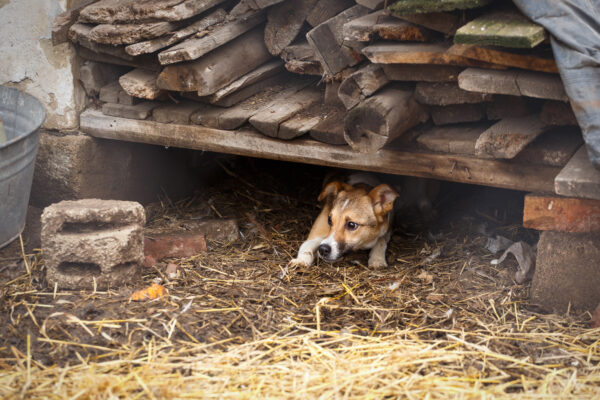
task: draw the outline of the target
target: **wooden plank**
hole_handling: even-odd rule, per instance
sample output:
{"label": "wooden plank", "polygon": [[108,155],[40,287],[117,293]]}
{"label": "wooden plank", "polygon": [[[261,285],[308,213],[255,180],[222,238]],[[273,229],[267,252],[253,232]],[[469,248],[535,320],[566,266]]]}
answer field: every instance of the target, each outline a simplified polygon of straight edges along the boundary
{"label": "wooden plank", "polygon": [[129,60],[103,53],[99,53],[82,46],[76,45],[75,48],[78,56],[85,60],[117,65],[146,69],[154,71],[160,71],[161,67],[155,58],[148,58],[147,55],[135,57]]}
{"label": "wooden plank", "polygon": [[432,121],[437,125],[443,125],[470,122],[474,122],[482,120],[486,118],[485,108],[485,104],[453,104],[455,105],[437,106],[431,106],[428,108]]}
{"label": "wooden plank", "polygon": [[427,120],[428,116],[423,107],[414,100],[412,90],[393,86],[388,86],[348,111],[344,122],[345,140],[354,150],[364,153],[375,153],[414,126]]}
{"label": "wooden plank", "polygon": [[[218,103],[224,99],[231,96],[235,93],[256,83],[279,74],[284,70],[282,60],[271,60],[242,76],[229,84],[220,89],[212,95],[207,98],[209,102],[214,104]],[[260,86],[255,86],[251,92],[255,92],[250,94],[245,93],[246,97],[242,98],[238,97],[236,100],[240,101],[258,92]],[[220,104],[223,106],[228,106],[233,104],[231,97],[227,104]]]}
{"label": "wooden plank", "polygon": [[133,56],[144,54],[149,54],[177,43],[192,35],[198,34],[205,31],[208,28],[223,21],[228,14],[220,7],[206,16],[182,29],[176,31],[162,37],[128,45],[125,47],[125,51],[129,54]]}
{"label": "wooden plank", "polygon": [[540,118],[546,125],[553,126],[578,126],[577,120],[569,102],[555,101],[545,101],[540,114]]}
{"label": "wooden plank", "polygon": [[231,107],[257,94],[264,92],[264,91],[274,87],[280,86],[293,79],[293,75],[286,72],[270,77],[252,84],[219,100],[211,103],[221,107]]}
{"label": "wooden plank", "polygon": [[170,65],[164,68],[157,80],[158,86],[164,89],[178,91],[197,91],[199,96],[210,95],[264,63],[271,58],[264,44],[262,28],[258,27],[251,31],[218,48],[200,59],[192,62]]}
{"label": "wooden plank", "polygon": [[180,26],[178,23],[162,22],[139,23],[133,24],[102,24],[94,26],[90,31],[89,38],[93,42],[110,45],[126,45],[142,41],[156,38],[175,30]]}
{"label": "wooden plank", "polygon": [[223,45],[231,41],[254,28],[265,20],[264,13],[259,12],[245,19],[236,20],[213,27],[210,33],[202,37],[196,37],[188,39],[170,48],[159,53],[158,56],[159,61],[162,65],[166,65],[186,61],[195,60]]}
{"label": "wooden plank", "polygon": [[338,14],[343,11],[357,4],[352,0],[318,0],[314,7],[307,17],[306,20],[310,26],[315,27]]}
{"label": "wooden plank", "polygon": [[80,130],[95,137],[217,152],[247,156],[273,159],[368,171],[441,179],[510,189],[539,192],[551,192],[553,188],[553,179],[561,168],[515,163],[511,161],[482,159],[464,156],[383,149],[375,154],[359,154],[347,146],[333,146],[309,140],[297,139],[292,142],[267,137],[259,133],[246,130],[240,131],[217,130],[194,125],[161,124],[153,121],[142,121],[104,116],[99,111],[88,109],[82,113]]}
{"label": "wooden plank", "polygon": [[162,20],[165,21],[180,21],[197,15],[225,1],[225,0],[157,0],[150,1],[128,0],[101,0],[96,3],[86,7],[80,12],[80,19],[85,22],[90,22],[100,24],[128,23],[133,22]]}
{"label": "wooden plank", "polygon": [[297,92],[288,97],[283,101],[274,102],[257,113],[250,118],[249,122],[257,129],[268,136],[274,137],[278,137],[279,128],[280,124],[292,117],[299,112],[309,107],[313,104],[323,101],[323,92],[313,87],[310,87]]}
{"label": "wooden plank", "polygon": [[518,53],[507,51],[503,49],[476,46],[471,45],[456,44],[449,48],[449,53],[473,59],[509,67],[513,67],[536,71],[552,73],[559,73],[554,59],[538,55],[529,53]]}
{"label": "wooden plank", "polygon": [[543,27],[530,21],[530,20],[518,12],[503,11],[505,12],[496,12],[482,16],[468,23],[457,30],[453,41],[458,44],[466,44],[482,46],[498,46],[516,48],[532,48],[544,41],[547,35]]}
{"label": "wooden plank", "polygon": [[154,108],[161,104],[157,102],[144,102],[133,105],[106,103],[102,105],[102,114],[109,116],[138,120],[143,120],[148,118]]}
{"label": "wooden plank", "polygon": [[535,114],[524,117],[516,117],[503,119],[493,125],[480,136],[476,143],[476,155],[481,157],[502,158],[514,158],[525,146],[531,142],[547,128],[540,120],[538,114]]}
{"label": "wooden plank", "polygon": [[344,135],[344,120],[346,113],[344,109],[340,107],[328,109],[326,114],[322,116],[321,121],[310,130],[310,136],[317,141],[334,145],[347,145]]}
{"label": "wooden plank", "polygon": [[433,126],[421,129],[419,135],[416,139],[417,143],[429,150],[434,151],[454,154],[471,155],[475,155],[475,144],[480,135],[490,127],[491,123],[487,122],[479,122],[481,123],[459,124],[448,126]]}
{"label": "wooden plank", "polygon": [[126,53],[124,47],[96,43],[91,41],[90,37],[90,33],[92,29],[92,26],[87,24],[75,23],[70,28],[68,34],[70,42],[76,43],[94,52],[105,54],[125,60],[130,61],[134,61],[134,57]]}
{"label": "wooden plank", "polygon": [[301,113],[291,118],[280,125],[279,131],[278,138],[288,140],[296,138],[309,133],[312,128],[318,124],[321,120],[320,116],[311,115],[307,112],[305,113]]}
{"label": "wooden plank", "polygon": [[586,198],[600,200],[600,171],[595,169],[588,156],[586,146],[582,146],[574,155],[567,164],[556,177],[554,184],[556,194],[566,196]]}
{"label": "wooden plank", "polygon": [[68,32],[71,26],[76,23],[81,10],[88,5],[98,0],[82,0],[77,6],[65,11],[57,16],[55,18],[52,25],[51,35],[53,47],[68,41]]}
{"label": "wooden plank", "polygon": [[258,11],[280,3],[284,0],[242,0],[232,8],[230,12],[230,15],[235,18],[248,16]]}
{"label": "wooden plank", "polygon": [[402,15],[391,12],[393,16],[412,23],[443,34],[447,36],[453,36],[459,26],[459,19],[458,15],[450,13],[435,12],[431,13],[411,14]]}
{"label": "wooden plank", "polygon": [[465,104],[480,103],[492,100],[493,96],[485,93],[472,92],[463,90],[454,82],[420,82],[416,84],[415,93],[415,98],[419,103],[423,104],[441,106],[456,104]]}
{"label": "wooden plank", "polygon": [[382,66],[385,73],[389,80],[400,81],[407,81],[442,82],[454,82],[458,80],[459,73],[465,69],[457,66],[423,64],[383,64]]}
{"label": "wooden plank", "polygon": [[515,96],[524,96],[557,100],[564,101],[568,100],[560,77],[556,75],[538,72],[510,70],[502,71],[497,71],[475,68],[469,68],[459,74],[458,82],[460,88],[465,90],[483,93],[512,95]]}
{"label": "wooden plank", "polygon": [[338,96],[347,110],[352,108],[384,86],[388,84],[389,81],[380,65],[372,64],[368,65],[351,74],[341,84],[338,91]]}
{"label": "wooden plank", "polygon": [[331,18],[309,31],[306,35],[308,42],[314,49],[315,55],[320,62],[325,72],[330,75],[335,75],[347,67],[358,64],[362,59],[362,55],[344,44],[342,29],[344,23],[368,13],[368,9],[359,5],[356,5]]}
{"label": "wooden plank", "polygon": [[549,165],[563,168],[583,143],[581,132],[578,127],[554,127],[544,132],[531,143],[524,148],[514,159],[514,161],[527,163]]}
{"label": "wooden plank", "polygon": [[573,232],[589,232],[600,231],[600,201],[596,200],[572,198],[547,195],[526,194],[525,198],[523,216],[523,226],[526,228],[544,231]]}
{"label": "wooden plank", "polygon": [[190,124],[191,122],[190,118],[193,113],[205,105],[193,101],[189,101],[185,101],[174,104],[169,104],[161,105],[153,109],[152,114],[152,120],[162,123],[185,124]]}
{"label": "wooden plank", "polygon": [[122,76],[119,79],[119,83],[125,92],[131,96],[150,100],[154,100],[166,93],[158,87],[156,82],[158,74],[151,71],[140,69],[135,69]]}
{"label": "wooden plank", "polygon": [[431,32],[427,29],[409,22],[388,16],[384,11],[378,11],[355,19],[348,22],[343,25],[343,37],[345,41],[351,41],[368,42],[372,40],[376,37],[386,40],[423,42],[427,41],[433,37]]}
{"label": "wooden plank", "polygon": [[486,68],[501,68],[492,64],[455,55],[449,53],[450,43],[376,43],[366,47],[361,51],[371,62],[383,64],[427,64],[444,65],[467,66]]}
{"label": "wooden plank", "polygon": [[264,35],[267,48],[272,55],[279,55],[283,49],[291,44],[298,35],[308,15],[316,4],[317,0],[290,0],[275,6],[268,11]]}
{"label": "wooden plank", "polygon": [[396,2],[388,7],[389,11],[395,14],[401,15],[438,12],[468,9],[482,7],[492,2],[492,0],[422,0],[401,0]]}

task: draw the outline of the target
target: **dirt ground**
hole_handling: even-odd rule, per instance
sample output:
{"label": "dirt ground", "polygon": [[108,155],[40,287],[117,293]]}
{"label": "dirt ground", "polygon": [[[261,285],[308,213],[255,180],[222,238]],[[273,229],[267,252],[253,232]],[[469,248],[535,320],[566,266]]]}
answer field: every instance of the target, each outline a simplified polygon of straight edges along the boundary
{"label": "dirt ground", "polygon": [[[169,260],[180,266],[179,277],[170,280],[164,273],[165,261],[145,270],[136,283],[103,291],[56,291],[45,286],[43,255],[36,250],[22,262],[20,244],[0,253],[0,398],[44,397],[49,398],[396,398],[443,398],[538,397],[597,398],[600,394],[600,329],[588,329],[590,315],[571,313],[565,316],[546,314],[528,300],[529,283],[517,284],[514,279],[517,265],[513,257],[498,266],[490,263],[497,256],[484,249],[489,235],[498,234],[535,245],[537,234],[519,227],[523,193],[444,183],[436,205],[437,218],[432,225],[412,224],[399,227],[392,238],[388,252],[389,268],[373,269],[367,266],[367,253],[353,254],[334,264],[321,263],[309,269],[287,267],[319,211],[316,200],[326,168],[269,161],[223,158],[221,172],[212,186],[201,188],[193,198],[174,203],[167,200],[147,207],[149,227],[191,219],[235,217],[239,222],[241,239],[233,243],[208,242],[208,252],[186,259]],[[128,302],[129,294],[158,280],[168,289],[169,295],[154,301]]]}

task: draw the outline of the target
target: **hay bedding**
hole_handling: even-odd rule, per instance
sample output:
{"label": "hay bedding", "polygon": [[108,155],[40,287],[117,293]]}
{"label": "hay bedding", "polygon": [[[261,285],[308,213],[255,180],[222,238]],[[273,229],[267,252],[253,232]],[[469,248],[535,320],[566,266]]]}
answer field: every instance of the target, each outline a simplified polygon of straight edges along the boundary
{"label": "hay bedding", "polygon": [[[514,265],[491,266],[492,256],[484,251],[485,238],[474,229],[478,220],[498,218],[481,212],[445,218],[436,238],[395,234],[388,253],[389,269],[368,269],[365,254],[348,257],[336,265],[322,264],[308,270],[286,267],[318,211],[312,201],[319,189],[318,168],[301,169],[263,162],[270,172],[246,164],[241,168],[225,167],[229,177],[191,200],[175,204],[166,203],[148,208],[152,226],[210,215],[239,217],[243,239],[233,244],[209,243],[209,253],[176,262],[181,266],[180,278],[169,280],[164,274],[164,264],[145,270],[136,289],[160,278],[171,294],[165,299],[129,304],[128,297],[135,288],[125,287],[107,291],[67,292],[43,288],[43,259],[39,253],[27,258],[29,271],[0,283],[0,398],[375,398],[457,398],[546,397],[597,398],[600,393],[599,331],[587,328],[589,315],[554,316],[540,313],[527,301],[528,286],[513,283]],[[499,232],[510,237],[527,234],[515,225],[503,225]]]}

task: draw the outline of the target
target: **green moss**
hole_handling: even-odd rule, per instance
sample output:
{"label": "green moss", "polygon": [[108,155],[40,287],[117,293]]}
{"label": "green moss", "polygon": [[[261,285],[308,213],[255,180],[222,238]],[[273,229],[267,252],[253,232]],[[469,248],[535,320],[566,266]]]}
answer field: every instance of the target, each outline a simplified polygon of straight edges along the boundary
{"label": "green moss", "polygon": [[458,9],[467,9],[481,7],[491,3],[494,0],[400,0],[388,7],[389,11],[393,14],[403,15],[410,14],[437,12],[450,11]]}

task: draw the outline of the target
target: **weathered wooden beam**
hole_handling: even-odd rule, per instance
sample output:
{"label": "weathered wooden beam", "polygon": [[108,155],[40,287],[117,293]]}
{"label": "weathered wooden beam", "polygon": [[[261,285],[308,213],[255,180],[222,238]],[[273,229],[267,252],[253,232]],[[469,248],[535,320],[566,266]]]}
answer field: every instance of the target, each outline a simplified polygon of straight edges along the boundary
{"label": "weathered wooden beam", "polygon": [[471,155],[475,155],[475,144],[480,135],[490,127],[491,123],[487,122],[481,122],[477,123],[465,123],[447,126],[432,126],[420,129],[420,134],[416,139],[417,143],[429,150],[439,152],[454,154]]}
{"label": "weathered wooden beam", "polygon": [[347,143],[354,149],[363,153],[375,153],[389,143],[409,129],[418,124],[427,120],[428,116],[423,107],[414,100],[412,90],[395,87],[388,87],[370,97],[349,111],[346,116],[344,124],[345,138]]}
{"label": "weathered wooden beam", "polygon": [[242,0],[231,9],[230,14],[233,17],[244,17],[253,14],[255,12],[280,3],[285,0]]}
{"label": "weathered wooden beam", "polygon": [[368,8],[372,10],[378,10],[384,7],[385,1],[383,0],[356,0],[356,3]]}
{"label": "weathered wooden beam", "polygon": [[76,23],[82,9],[93,2],[98,0],[83,0],[76,7],[69,9],[55,17],[52,27],[51,32],[52,44],[55,46],[68,41],[68,32],[71,26]]}
{"label": "weathered wooden beam", "polygon": [[175,23],[160,21],[162,22],[156,22],[129,24],[102,24],[94,26],[89,33],[89,39],[94,42],[109,45],[127,45],[150,39],[154,39],[175,30],[179,27],[179,23]]}
{"label": "weathered wooden beam", "polygon": [[408,81],[417,82],[421,81],[428,82],[454,82],[458,80],[459,73],[465,69],[461,67],[442,65],[418,64],[383,64],[382,67],[388,79],[396,81]]}
{"label": "weathered wooden beam", "polygon": [[176,104],[168,104],[160,105],[152,110],[152,120],[162,123],[185,124],[190,124],[191,122],[190,118],[193,113],[204,106],[203,104],[192,101],[185,100]]}
{"label": "weathered wooden beam", "polygon": [[419,25],[434,31],[439,32],[447,36],[453,36],[459,26],[459,19],[458,15],[450,13],[434,12],[430,13],[412,14],[400,15],[392,12],[393,16],[417,25]]}
{"label": "weathered wooden beam", "polygon": [[351,109],[365,99],[373,94],[378,90],[389,83],[389,81],[380,65],[373,64],[369,64],[353,73],[342,82],[338,90],[338,97],[347,109]]}
{"label": "weathered wooden beam", "polygon": [[192,62],[170,65],[163,69],[157,81],[159,87],[167,90],[184,91],[197,91],[199,96],[210,95],[264,63],[271,57],[264,43],[262,29],[259,27],[218,48],[200,59]]}
{"label": "weathered wooden beam", "polygon": [[177,43],[193,35],[203,32],[208,28],[223,21],[227,15],[226,11],[220,8],[219,8],[197,21],[189,25],[184,28],[168,34],[162,37],[128,45],[125,49],[127,53],[133,56],[144,54],[149,54]]}
{"label": "weathered wooden beam", "polygon": [[344,44],[342,28],[345,23],[360,16],[367,14],[368,9],[360,5],[356,5],[327,20],[311,30],[306,35],[308,42],[314,49],[316,58],[320,61],[325,72],[329,75],[334,75],[343,70],[344,68],[358,64],[362,60],[362,55]]}
{"label": "weathered wooden beam", "polygon": [[544,123],[540,121],[538,113],[529,116],[521,117],[506,118],[494,124],[479,137],[475,145],[476,153],[479,157],[498,158],[513,158],[528,144],[547,129]]}
{"label": "weathered wooden beam", "polygon": [[328,109],[326,113],[322,117],[320,122],[310,129],[310,137],[320,142],[327,143],[333,145],[347,145],[344,135],[344,120],[346,113],[344,109],[340,107],[333,107]]}
{"label": "weathered wooden beam", "polygon": [[415,98],[419,103],[423,104],[441,106],[456,104],[467,104],[487,102],[492,100],[494,96],[484,93],[472,92],[463,90],[454,82],[420,82],[416,84],[415,93]]}
{"label": "weathered wooden beam", "polygon": [[519,190],[538,192],[551,192],[553,188],[553,179],[561,168],[517,163],[511,161],[479,159],[467,156],[452,156],[422,152],[399,151],[392,149],[383,149],[375,154],[363,154],[356,152],[347,146],[333,146],[310,140],[297,139],[292,142],[267,137],[259,133],[246,130],[240,131],[219,130],[193,125],[162,124],[152,121],[142,121],[104,116],[98,111],[88,109],[81,114],[80,130],[95,137],[110,139],[218,152],[254,157],[275,159],[351,169],[440,179]]}
{"label": "weathered wooden beam", "polygon": [[555,182],[555,190],[556,194],[566,196],[586,198],[600,200],[600,171],[595,168],[589,159],[586,147],[582,146],[573,156],[567,164],[556,177]]}
{"label": "weathered wooden beam", "polygon": [[432,121],[437,125],[442,125],[469,122],[474,122],[482,120],[486,118],[485,105],[480,103],[476,104],[457,104],[442,106],[431,106],[428,108]]}
{"label": "weathered wooden beam", "polygon": [[555,101],[548,101],[544,102],[540,115],[541,121],[550,126],[578,126],[577,120],[569,102]]}
{"label": "weathered wooden beam", "polygon": [[454,42],[458,44],[466,44],[482,46],[498,46],[516,48],[532,48],[544,41],[547,35],[543,27],[532,22],[523,15],[517,12],[497,12],[484,15],[468,23],[457,30],[454,37]]}
{"label": "weathered wooden beam", "polygon": [[526,228],[544,231],[573,232],[591,232],[600,231],[600,201],[596,200],[554,196],[548,195],[527,194],[525,197],[523,216],[523,226]]}
{"label": "weathered wooden beam", "polygon": [[517,162],[521,162],[535,164],[540,164],[560,167],[564,167],[571,158],[583,143],[581,132],[578,127],[553,127],[543,133],[521,151],[514,159]]}
{"label": "weathered wooden beam", "polygon": [[155,58],[149,57],[149,55],[145,55],[136,57],[131,57],[131,59],[125,59],[115,56],[103,53],[99,53],[82,46],[76,45],[76,52],[78,56],[85,60],[117,65],[146,69],[154,71],[160,71],[161,67]]}
{"label": "weathered wooden beam", "polygon": [[306,19],[306,20],[310,26],[315,27],[338,14],[343,11],[357,4],[352,0],[318,0],[309,14]]}
{"label": "weathered wooden beam", "polygon": [[280,125],[278,136],[278,138],[288,140],[305,135],[310,132],[311,129],[319,123],[322,119],[320,115],[312,115],[308,109],[307,112],[297,115],[289,119]]}
{"label": "weathered wooden beam", "polygon": [[133,105],[108,103],[102,105],[102,114],[109,116],[118,117],[136,120],[145,120],[150,116],[153,109],[161,104],[157,102],[144,102]]}
{"label": "weathered wooden beam", "polygon": [[[523,117],[534,113],[539,110],[539,100],[532,99],[527,97],[521,96],[495,94],[493,100],[490,102],[486,103],[486,114],[488,120],[498,120],[511,117]],[[540,114],[540,119],[547,124]]]}
{"label": "weathered wooden beam", "polygon": [[197,15],[225,1],[225,0],[157,0],[150,1],[128,0],[101,0],[84,8],[80,14],[80,19],[85,22],[90,22],[100,24],[108,24],[163,20],[164,21],[180,21]]}
{"label": "weathered wooden beam", "polygon": [[361,51],[371,62],[385,64],[427,64],[444,65],[467,66],[486,68],[503,68],[496,65],[451,54],[447,51],[450,47],[450,43],[377,43],[366,47]]}
{"label": "weathered wooden beam", "polygon": [[497,48],[483,47],[470,45],[454,44],[448,51],[452,54],[504,66],[520,68],[535,71],[554,73],[559,73],[555,61],[551,58],[544,57],[533,54],[516,53]]}
{"label": "weathered wooden beam", "polygon": [[90,40],[90,33],[92,29],[92,25],[76,23],[69,28],[68,35],[70,41],[88,49],[94,52],[108,55],[128,61],[134,61],[136,57],[127,54],[123,46],[115,46],[96,43]]}
{"label": "weathered wooden beam", "polygon": [[391,13],[401,15],[436,12],[459,10],[482,7],[492,2],[492,0],[422,0],[400,0],[387,7]]}
{"label": "weathered wooden beam", "polygon": [[254,28],[265,20],[265,15],[261,11],[244,19],[240,19],[214,26],[210,33],[202,37],[194,37],[186,40],[170,48],[159,53],[158,58],[162,65],[166,65],[186,61],[195,60],[223,45],[231,41]]}
{"label": "weathered wooden beam", "polygon": [[469,68],[459,74],[458,82],[460,87],[465,90],[483,93],[512,95],[515,96],[524,96],[557,100],[564,101],[568,100],[561,80],[559,75],[537,72],[510,70],[502,71],[498,71],[476,68]]}
{"label": "weathered wooden beam", "polygon": [[423,27],[389,16],[384,11],[378,11],[355,19],[348,22],[343,25],[343,37],[345,41],[369,42],[376,37],[386,40],[423,42],[427,41],[433,37],[432,32]]}
{"label": "weathered wooden beam", "polygon": [[283,49],[291,44],[298,35],[308,15],[312,10],[318,0],[290,0],[275,6],[268,11],[264,35],[267,48],[272,55],[279,55]]}
{"label": "weathered wooden beam", "polygon": [[119,83],[125,92],[131,96],[138,98],[141,98],[149,100],[154,100],[166,93],[158,87],[156,82],[158,74],[151,71],[140,69],[135,69],[122,76],[119,79]]}

